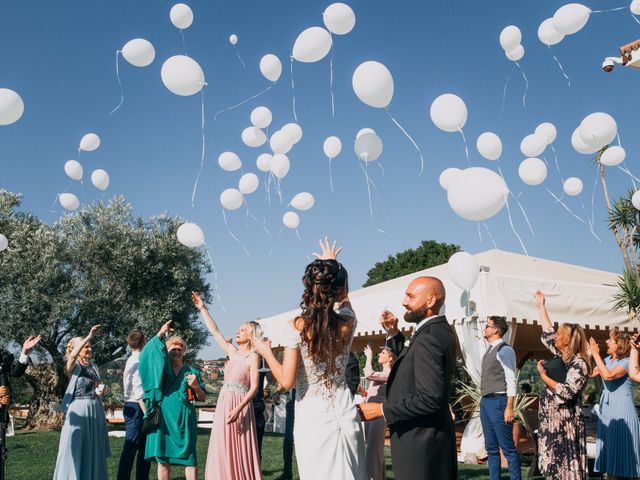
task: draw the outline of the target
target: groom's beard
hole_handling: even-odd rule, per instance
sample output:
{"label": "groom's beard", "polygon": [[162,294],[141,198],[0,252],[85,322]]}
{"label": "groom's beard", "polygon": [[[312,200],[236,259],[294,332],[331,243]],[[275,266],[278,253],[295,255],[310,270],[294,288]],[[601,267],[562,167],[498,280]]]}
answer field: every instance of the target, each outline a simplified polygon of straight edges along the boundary
{"label": "groom's beard", "polygon": [[427,317],[427,307],[425,306],[415,311],[408,311],[404,314],[404,318],[405,322],[410,323],[414,323],[416,324]]}

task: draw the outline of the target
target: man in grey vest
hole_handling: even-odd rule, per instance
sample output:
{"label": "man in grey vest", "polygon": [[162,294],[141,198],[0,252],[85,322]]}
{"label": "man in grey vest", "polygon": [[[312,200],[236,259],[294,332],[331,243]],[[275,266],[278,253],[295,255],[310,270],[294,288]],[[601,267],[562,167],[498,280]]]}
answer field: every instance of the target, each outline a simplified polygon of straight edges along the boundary
{"label": "man in grey vest", "polygon": [[514,417],[513,408],[516,392],[516,358],[514,350],[502,339],[508,330],[508,326],[505,317],[495,316],[489,316],[484,331],[484,337],[489,343],[489,347],[482,360],[480,414],[486,449],[488,453],[489,476],[490,480],[499,480],[501,476],[501,470],[500,449],[507,460],[510,480],[521,480],[521,473],[520,460],[513,439],[513,423]]}

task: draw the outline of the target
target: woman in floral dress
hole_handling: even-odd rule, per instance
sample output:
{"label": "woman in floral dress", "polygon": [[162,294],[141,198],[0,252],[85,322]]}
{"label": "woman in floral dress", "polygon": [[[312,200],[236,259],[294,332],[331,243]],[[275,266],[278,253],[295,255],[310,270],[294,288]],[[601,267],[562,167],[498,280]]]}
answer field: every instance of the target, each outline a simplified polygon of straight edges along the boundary
{"label": "woman in floral dress", "polygon": [[556,334],[545,307],[545,298],[542,292],[536,291],[535,298],[543,328],[541,341],[554,355],[562,358],[567,368],[566,380],[562,383],[556,382],[547,375],[542,362],[538,362],[538,371],[547,388],[541,393],[539,401],[538,454],[539,469],[545,479],[562,480],[588,480],[588,464],[586,446],[586,434],[584,420],[581,415],[581,393],[590,375],[590,364],[586,336],[581,326],[573,324],[561,324]]}

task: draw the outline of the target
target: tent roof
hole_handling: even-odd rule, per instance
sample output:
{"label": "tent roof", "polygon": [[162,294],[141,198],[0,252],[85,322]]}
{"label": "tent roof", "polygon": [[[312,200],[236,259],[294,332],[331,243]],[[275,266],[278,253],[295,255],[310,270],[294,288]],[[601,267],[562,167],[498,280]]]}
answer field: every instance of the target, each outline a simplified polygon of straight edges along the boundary
{"label": "tent roof", "polygon": [[[445,313],[450,322],[477,314],[483,317],[487,315],[501,315],[522,324],[539,319],[533,295],[536,290],[544,291],[547,300],[546,304],[552,321],[560,323],[567,322],[593,327],[631,327],[631,323],[625,312],[613,310],[613,298],[617,290],[618,274],[494,249],[473,256],[481,268],[480,277],[470,292],[465,292],[450,281],[446,264],[434,267],[351,292],[350,298],[358,319],[357,336],[369,335],[381,333],[379,318],[381,311],[386,308],[402,319],[404,311],[402,304],[405,289],[411,280],[419,276],[435,276],[444,282],[447,293]],[[275,346],[280,345],[285,337],[289,321],[301,312],[298,308],[270,317],[261,319],[260,323]],[[411,326],[401,319],[400,328],[406,329]]]}

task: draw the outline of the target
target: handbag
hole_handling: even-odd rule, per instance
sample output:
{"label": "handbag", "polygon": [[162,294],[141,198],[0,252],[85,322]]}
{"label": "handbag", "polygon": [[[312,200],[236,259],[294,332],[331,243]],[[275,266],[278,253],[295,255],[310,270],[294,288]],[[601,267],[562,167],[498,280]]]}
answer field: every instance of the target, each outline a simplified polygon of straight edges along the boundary
{"label": "handbag", "polygon": [[561,357],[557,356],[549,360],[542,363],[549,377],[556,382],[560,383],[564,383],[566,380],[566,376],[567,372],[566,365]]}
{"label": "handbag", "polygon": [[162,421],[161,403],[158,404],[155,410],[151,415],[144,418],[142,423],[141,432],[144,434],[146,434],[157,429],[160,425]]}

